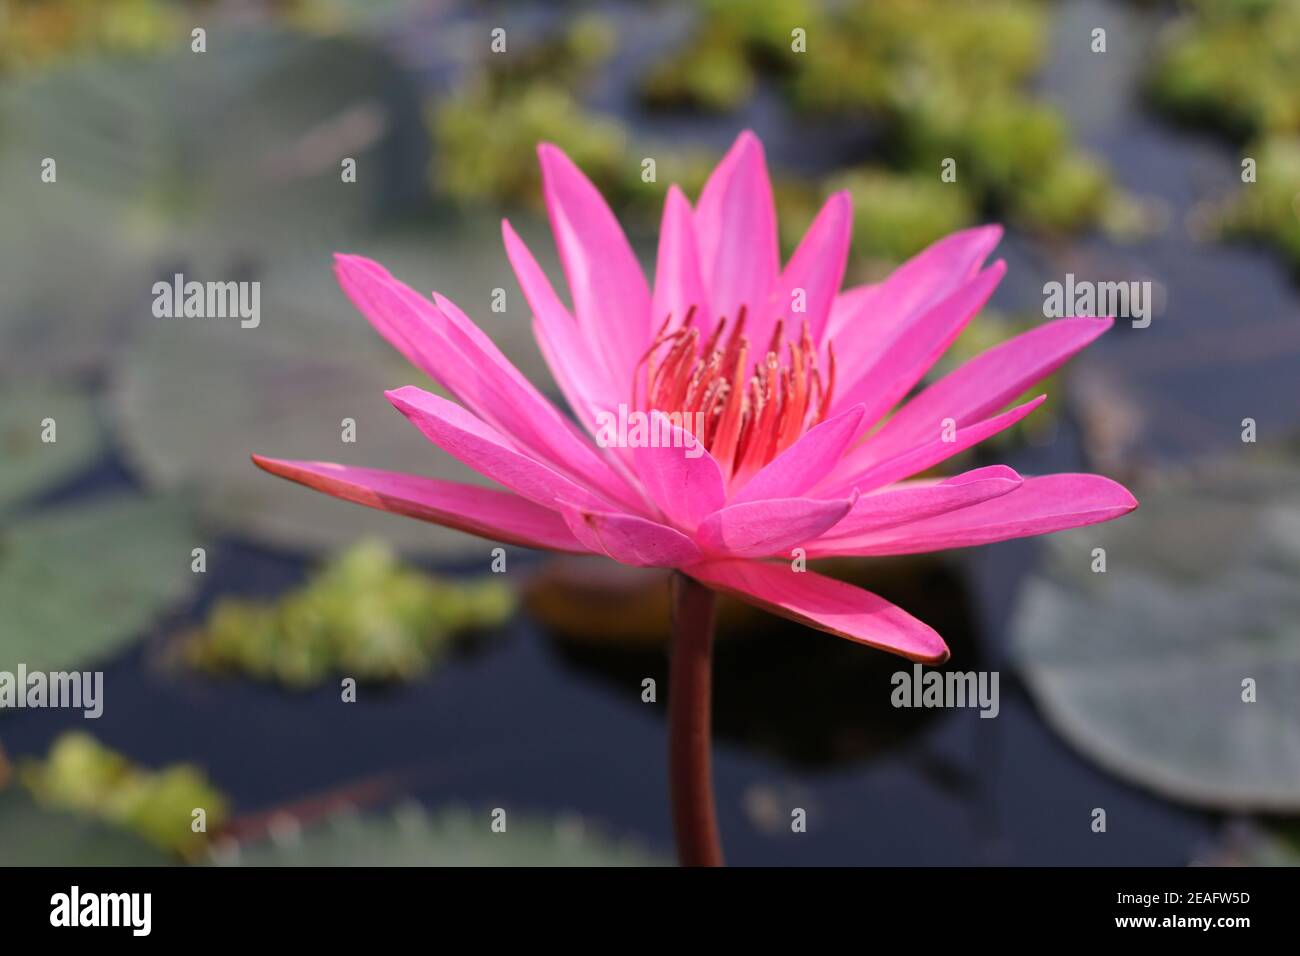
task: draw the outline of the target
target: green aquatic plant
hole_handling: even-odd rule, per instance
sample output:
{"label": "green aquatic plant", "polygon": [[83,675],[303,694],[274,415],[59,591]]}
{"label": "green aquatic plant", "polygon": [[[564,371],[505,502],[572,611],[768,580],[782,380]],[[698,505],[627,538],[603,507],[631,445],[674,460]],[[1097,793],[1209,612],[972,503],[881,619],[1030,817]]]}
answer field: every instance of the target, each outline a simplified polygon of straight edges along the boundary
{"label": "green aquatic plant", "polygon": [[1217,211],[1216,225],[1226,237],[1263,240],[1281,252],[1296,272],[1300,276],[1300,135],[1268,137],[1248,147],[1247,151],[1262,171],[1256,182],[1243,186]]}
{"label": "green aquatic plant", "polygon": [[1261,240],[1281,252],[1294,269],[1300,272],[1300,86],[1295,79],[1300,66],[1300,4],[1275,0],[1197,0],[1169,27],[1144,84],[1149,101],[1166,116],[1193,126],[1211,129],[1242,145],[1242,156],[1255,160],[1255,179],[1242,185],[1233,196],[1213,210],[1208,225],[1225,237]]}
{"label": "green aquatic plant", "polygon": [[[194,764],[176,763],[154,770],[142,767],[83,732],[67,732],[57,738],[45,759],[23,759],[17,764],[17,779],[45,809],[71,811],[86,818],[98,819],[135,834],[154,846],[191,860],[206,851],[210,834],[218,830],[228,817],[228,799],[209,782],[204,772]],[[201,809],[203,826],[195,826]]]}
{"label": "green aquatic plant", "polygon": [[[453,95],[438,100],[429,110],[428,125],[434,144],[429,183],[435,195],[458,204],[504,203],[538,208],[541,185],[534,160],[535,144],[543,140],[555,141],[589,171],[594,182],[621,207],[652,220],[662,204],[664,188],[654,183],[673,181],[700,188],[712,165],[711,157],[703,151],[637,143],[627,125],[617,117],[587,108],[581,94],[613,50],[616,38],[612,26],[600,16],[582,16],[563,31],[507,56],[489,57]],[[644,179],[643,158],[652,156],[657,166],[652,181]]]}
{"label": "green aquatic plant", "polygon": [[0,72],[16,72],[40,67],[74,53],[140,53],[158,49],[181,35],[181,17],[178,5],[160,0],[117,0],[109,4],[96,0],[0,0]]}
{"label": "green aquatic plant", "polygon": [[501,625],[515,611],[514,593],[500,580],[460,581],[433,578],[402,564],[384,544],[363,541],[327,564],[302,588],[272,603],[228,598],[219,599],[202,627],[182,641],[183,655],[191,665],[210,671],[235,671],[301,688],[316,684],[333,674],[373,681],[410,679],[423,673],[467,633]]}
{"label": "green aquatic plant", "polygon": [[[871,184],[888,212],[877,220],[867,203],[858,222],[864,241],[858,252],[886,253],[895,261],[915,252],[937,237],[986,213],[1004,216],[1034,230],[1069,233],[1109,222],[1108,214],[1118,201],[1104,167],[1074,146],[1062,115],[1053,107],[1032,97],[1027,90],[1047,48],[1048,10],[1035,0],[1010,0],[976,5],[950,0],[923,0],[832,6],[811,0],[795,6],[776,0],[740,5],[720,0],[706,4],[695,37],[654,66],[642,80],[642,96],[653,105],[725,111],[739,107],[757,87],[760,76],[771,76],[799,115],[858,118],[878,130],[884,151],[876,158],[881,175]],[[905,235],[887,240],[895,249],[877,249],[871,239],[897,223],[899,208],[921,211],[911,242]],[[955,159],[954,179],[943,182],[952,198],[924,185],[939,185],[942,163]],[[944,209],[949,223],[938,229],[933,212]],[[795,51],[802,29],[808,55]],[[950,220],[960,210],[965,218]]]}
{"label": "green aquatic plant", "polygon": [[859,256],[889,263],[899,262],[973,220],[974,213],[964,192],[939,181],[937,177],[895,172],[874,167],[860,167],[834,176],[827,183],[827,191],[849,191],[853,207],[853,242]]}
{"label": "green aquatic plant", "polygon": [[1239,141],[1269,133],[1300,132],[1300,85],[1295,81],[1300,62],[1300,5],[1290,0],[1199,0],[1188,5],[1182,15],[1168,27],[1145,80],[1145,90],[1152,103],[1167,116],[1198,126],[1213,128]]}

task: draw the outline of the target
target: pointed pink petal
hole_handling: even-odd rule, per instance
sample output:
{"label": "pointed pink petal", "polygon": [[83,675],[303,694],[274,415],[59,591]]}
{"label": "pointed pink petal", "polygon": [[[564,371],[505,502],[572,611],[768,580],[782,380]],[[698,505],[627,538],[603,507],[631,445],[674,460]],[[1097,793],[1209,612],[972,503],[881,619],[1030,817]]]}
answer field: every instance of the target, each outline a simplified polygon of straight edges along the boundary
{"label": "pointed pink petal", "polygon": [[621,563],[638,567],[658,567],[677,568],[700,559],[700,551],[691,539],[673,528],[632,515],[583,509],[561,499],[557,504],[575,538],[592,551],[605,554]]}
{"label": "pointed pink petal", "polygon": [[859,434],[863,407],[859,405],[849,408],[812,428],[756,473],[732,498],[733,504],[772,498],[790,498],[802,495],[830,473]]}
{"label": "pointed pink petal", "polygon": [[880,321],[878,317],[866,311],[871,304],[880,302],[881,283],[869,283],[855,286],[840,291],[832,304],[827,326],[827,334],[832,336],[839,333],[854,337],[867,334],[868,327],[875,328]]}
{"label": "pointed pink petal", "polygon": [[668,519],[680,528],[694,530],[704,518],[724,505],[726,497],[724,478],[716,461],[691,433],[674,424],[661,412],[652,412],[651,419],[654,434],[661,439],[650,446],[639,446],[631,449],[636,470],[649,497]]}
{"label": "pointed pink petal", "polygon": [[937,241],[898,268],[880,283],[848,290],[837,299],[826,334],[834,341],[837,358],[845,368],[863,368],[899,330],[923,315],[975,276],[1002,236],[1001,226],[991,225],[960,231]]}
{"label": "pointed pink petal", "polygon": [[853,641],[926,663],[942,663],[950,653],[943,640],[932,628],[872,593],[812,572],[797,572],[788,564],[766,563],[744,560],[719,560],[700,563],[684,569],[685,573],[710,587],[744,599],[776,614]]}
{"label": "pointed pink petal", "polygon": [[558,472],[599,489],[603,495],[631,508],[639,498],[612,470],[596,450],[574,427],[510,362],[454,303],[439,295],[432,302],[390,276],[382,266],[359,256],[336,256],[336,273],[346,293],[379,330],[438,382],[478,416]]}
{"label": "pointed pink petal", "polygon": [[584,427],[594,432],[596,409],[613,409],[619,397],[627,391],[627,383],[613,383],[602,356],[595,352],[528,248],[507,221],[503,219],[502,230],[506,252],[522,291],[534,315],[534,329],[539,345],[561,390]]}
{"label": "pointed pink petal", "polygon": [[1011,493],[962,509],[890,529],[825,543],[815,542],[808,546],[808,556],[908,554],[971,546],[1057,531],[1112,520],[1137,508],[1137,501],[1124,487],[1105,477],[1087,474],[1057,474],[1025,479],[1023,484]]}
{"label": "pointed pink petal", "polygon": [[687,199],[675,184],[670,186],[665,202],[659,239],[651,321],[653,330],[657,330],[666,318],[672,317],[671,328],[681,325],[693,306],[695,310],[691,325],[701,329],[702,336],[706,336],[712,329],[716,316],[711,315],[709,302],[702,277],[695,233],[694,214]]}
{"label": "pointed pink petal", "polygon": [[[822,341],[833,304],[841,286],[847,262],[851,238],[852,206],[848,192],[838,192],[828,199],[796,249],[779,280],[771,308],[778,314],[785,317],[787,333],[796,339],[804,321],[808,323],[813,341],[818,344]],[[804,301],[804,313],[792,311],[797,295],[801,290]]]}
{"label": "pointed pink petal", "polygon": [[1114,323],[1111,318],[1065,318],[1048,323],[1010,339],[969,360],[907,402],[867,443],[870,460],[881,461],[933,434],[934,423],[951,417],[958,427],[978,421],[1025,392],[1031,386],[1060,368],[1069,358],[1092,342]]}
{"label": "pointed pink petal", "polygon": [[430,441],[463,463],[529,500],[552,508],[557,497],[600,510],[610,508],[611,504],[535,459],[513,447],[508,438],[463,408],[440,397],[411,385],[384,393],[390,402],[420,429]]}
{"label": "pointed pink petal", "polygon": [[743,131],[707,180],[697,204],[695,222],[702,274],[712,310],[734,324],[740,306],[745,305],[750,341],[766,344],[775,320],[766,306],[779,270],[776,217],[770,180],[767,172],[762,145],[752,132]]}
{"label": "pointed pink petal", "polygon": [[631,383],[633,370],[648,344],[651,333],[650,295],[645,276],[622,229],[596,188],[562,151],[549,143],[538,146],[545,198],[552,228],[568,280],[578,324],[604,357],[613,380]]}
{"label": "pointed pink petal", "polygon": [[849,514],[823,536],[823,541],[856,536],[889,528],[967,507],[1012,492],[1022,484],[1023,479],[1011,468],[996,465],[976,469],[936,482],[927,481],[894,485],[874,494],[861,497]]}
{"label": "pointed pink petal", "polygon": [[868,449],[871,442],[859,446],[842,459],[841,465],[815,489],[816,494],[825,497],[835,497],[854,487],[866,492],[920,473],[1012,426],[1025,417],[1047,399],[1044,394],[1008,411],[975,424],[956,428],[951,442],[944,440],[942,421],[933,423],[933,437],[897,455],[874,464],[862,464],[870,460]]}
{"label": "pointed pink petal", "polygon": [[789,554],[791,548],[805,543],[823,534],[845,517],[853,506],[856,496],[838,500],[798,498],[770,499],[727,506],[706,518],[700,525],[696,537],[705,550],[713,555],[754,558]]}
{"label": "pointed pink petal", "polygon": [[560,515],[510,493],[413,475],[323,462],[275,460],[253,454],[252,459],[261,469],[346,501],[460,530],[493,540],[532,548],[579,553],[588,551],[575,538]]}
{"label": "pointed pink petal", "polygon": [[846,388],[833,403],[833,410],[860,403],[866,404],[863,427],[870,427],[906,395],[943,354],[990,297],[1006,271],[1005,262],[998,260],[918,318],[902,326],[890,340],[882,345],[879,352],[860,377]]}

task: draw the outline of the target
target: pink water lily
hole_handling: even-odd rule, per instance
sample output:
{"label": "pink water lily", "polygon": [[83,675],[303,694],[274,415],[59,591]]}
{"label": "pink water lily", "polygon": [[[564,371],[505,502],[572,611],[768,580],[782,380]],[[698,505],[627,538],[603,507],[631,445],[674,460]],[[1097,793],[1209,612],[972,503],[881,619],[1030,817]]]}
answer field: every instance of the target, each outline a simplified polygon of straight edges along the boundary
{"label": "pink water lily", "polygon": [[[830,196],[784,268],[780,262],[772,191],[760,141],[744,132],[710,176],[694,208],[675,185],[665,200],[653,289],[614,216],[590,180],[555,146],[539,147],[546,205],[573,303],[568,308],[509,223],[502,223],[506,252],[533,313],[536,338],[577,424],[534,387],[454,303],[437,293],[426,298],[363,257],[339,255],[335,271],[345,292],[382,335],[452,398],[409,386],[386,393],[391,403],[435,445],[496,483],[501,490],[331,463],[254,459],[263,469],[347,500],[531,548],[606,556],[625,564],[676,569],[688,589],[703,585],[836,635],[923,662],[943,662],[948,647],[930,626],[867,591],[804,569],[796,557],[897,555],[982,544],[1111,520],[1136,508],[1134,496],[1114,481],[1087,473],[1023,477],[1005,465],[978,468],[941,480],[914,477],[1020,421],[1044,399],[1004,408],[1109,328],[1110,319],[1069,318],[1048,322],[964,363],[904,401],[994,292],[1005,263],[984,264],[1002,234],[996,225],[972,229],[939,240],[878,283],[841,290],[851,236],[851,202],[845,192]],[[601,425],[630,412],[648,416],[659,441],[604,448]],[[693,678],[674,663],[672,699]],[[689,593],[679,598],[679,609],[699,600]]]}

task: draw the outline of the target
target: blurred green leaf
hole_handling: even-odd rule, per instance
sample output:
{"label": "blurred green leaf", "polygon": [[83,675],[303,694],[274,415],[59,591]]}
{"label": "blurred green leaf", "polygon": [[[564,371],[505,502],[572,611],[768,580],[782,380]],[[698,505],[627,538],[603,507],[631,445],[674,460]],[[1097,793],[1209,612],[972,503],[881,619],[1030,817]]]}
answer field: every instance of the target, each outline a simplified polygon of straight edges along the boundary
{"label": "blurred green leaf", "polygon": [[[1013,624],[1014,656],[1046,718],[1081,751],[1124,777],[1177,800],[1222,809],[1296,812],[1300,807],[1300,724],[1296,690],[1300,683],[1300,468],[1293,457],[1285,460],[1256,459],[1215,468],[1198,477],[1168,480],[1139,492],[1140,510],[1121,520],[1052,536],[1043,542],[1048,555],[1027,586]],[[1105,549],[1106,573],[1092,572],[1096,547]],[[1254,681],[1256,702],[1243,701],[1245,680]]]}
{"label": "blurred green leaf", "polygon": [[[411,384],[433,389],[433,385],[380,337],[337,286],[328,250],[312,245],[300,255],[270,261],[260,273],[261,324],[243,329],[237,320],[153,319],[121,362],[110,386],[110,400],[125,457],[151,488],[196,487],[204,517],[215,526],[258,543],[300,550],[332,551],[365,536],[384,537],[405,551],[453,557],[488,554],[489,544],[460,532],[335,500],[259,471],[248,458],[254,452],[272,457],[335,461],[479,484],[488,481],[429,443],[384,397],[385,390]],[[499,226],[425,223],[421,230],[361,241],[346,250],[374,257],[400,279],[423,293],[435,288],[457,301],[531,380],[545,383],[545,367],[529,333],[528,314],[500,245]],[[508,312],[492,312],[492,289],[507,288]],[[343,419],[356,421],[355,443],[343,442]],[[537,233],[526,223],[517,224],[531,242]]]}
{"label": "blurred green leaf", "polygon": [[0,793],[0,866],[167,866],[171,861],[167,856],[137,837],[105,824],[69,813],[42,808],[25,793],[13,787]]}
{"label": "blurred green leaf", "polygon": [[21,661],[31,670],[54,670],[100,663],[135,639],[163,611],[183,598],[195,586],[198,576],[191,571],[191,549],[202,543],[195,533],[187,506],[181,499],[151,499],[124,494],[20,518],[0,530],[0,670],[13,672]]}
{"label": "blurred green leaf", "polygon": [[[391,211],[404,210],[423,196],[424,139],[420,131],[420,101],[409,78],[373,46],[352,40],[310,37],[266,30],[213,30],[203,55],[183,51],[135,59],[80,62],[32,76],[0,90],[0,198],[8,216],[25,225],[0,237],[0,368],[30,374],[99,368],[115,346],[155,320],[148,311],[151,285],[181,267],[221,279],[239,278],[263,258],[339,241]],[[57,162],[57,181],[45,183],[40,176],[46,157]],[[356,159],[356,182],[342,181],[343,159]]]}
{"label": "blurred green leaf", "polygon": [[[0,512],[51,489],[92,464],[103,449],[103,437],[90,398],[72,391],[15,389],[0,395]],[[47,442],[42,439],[45,419],[53,419],[54,441]]]}
{"label": "blurred green leaf", "polygon": [[617,844],[588,831],[579,820],[549,822],[507,815],[505,832],[493,833],[488,810],[472,818],[466,812],[448,811],[431,813],[412,803],[384,816],[360,817],[345,815],[274,842],[233,848],[214,847],[214,856],[220,863],[257,866],[639,866],[664,865],[668,862],[629,844]]}

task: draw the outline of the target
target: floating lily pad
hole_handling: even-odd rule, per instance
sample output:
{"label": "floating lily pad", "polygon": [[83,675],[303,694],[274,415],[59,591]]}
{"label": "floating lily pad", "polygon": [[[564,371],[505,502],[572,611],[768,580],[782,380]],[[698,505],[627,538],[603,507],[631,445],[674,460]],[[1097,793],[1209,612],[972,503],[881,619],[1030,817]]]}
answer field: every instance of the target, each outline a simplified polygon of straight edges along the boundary
{"label": "floating lily pad", "polygon": [[[119,60],[97,60],[39,73],[0,92],[0,179],[6,216],[24,224],[0,242],[0,367],[14,372],[73,371],[103,363],[137,314],[148,318],[149,292],[162,264],[179,263],[221,279],[266,255],[347,235],[389,210],[404,209],[423,195],[424,144],[420,100],[406,75],[373,46],[350,40],[258,30],[212,31],[204,54],[190,52],[189,45],[165,55]],[[357,160],[356,182],[343,181],[343,159]],[[58,179],[42,181],[43,162],[53,158]]]}
{"label": "floating lily pad", "polygon": [[0,670],[13,672],[21,662],[31,671],[70,668],[101,662],[140,635],[154,618],[186,595],[199,577],[191,571],[191,549],[202,544],[194,532],[185,503],[178,499],[147,499],[135,496],[118,496],[25,517],[0,530]]}
{"label": "floating lily pad", "polygon": [[0,866],[166,866],[170,861],[168,857],[137,837],[99,822],[63,812],[43,809],[25,793],[13,787],[0,793]]}
{"label": "floating lily pad", "polygon": [[192,665],[213,671],[241,671],[261,679],[274,679],[295,687],[312,686],[337,673],[361,680],[406,680],[423,674],[468,633],[502,624],[514,610],[514,593],[497,575],[478,581],[437,580],[399,563],[391,551],[378,542],[363,542],[330,562],[303,588],[272,602],[254,602],[225,598],[218,601],[201,630],[184,639],[183,654]]}
{"label": "floating lily pad", "polygon": [[[1174,799],[1218,809],[1300,811],[1300,471],[1294,461],[1254,459],[1137,491],[1142,508],[1124,520],[1046,538],[1044,567],[1027,586],[1012,628],[1015,658],[1046,717],[1075,746],[1114,772]],[[1105,550],[1106,573],[1093,572],[1097,547]]]}
{"label": "floating lily pad", "polygon": [[[0,396],[0,511],[38,495],[90,466],[102,449],[102,435],[91,400],[85,396],[65,391],[11,389]],[[45,419],[53,419],[53,441],[45,442],[42,437]]]}
{"label": "floating lily pad", "polygon": [[[488,482],[431,444],[384,397],[385,390],[409,384],[434,386],[383,340],[338,288],[327,248],[301,259],[273,264],[261,273],[261,322],[247,329],[236,319],[152,320],[142,325],[138,341],[121,365],[112,386],[112,402],[127,458],[149,484],[160,489],[192,484],[199,488],[204,516],[221,528],[260,543],[300,550],[334,550],[362,537],[384,537],[405,551],[454,557],[489,554],[490,545],[460,532],[343,503],[263,473],[248,460],[253,451],[273,457],[334,461],[480,484]],[[464,232],[436,236],[431,229],[422,238],[408,235],[353,242],[348,248],[384,263],[396,276],[424,293],[436,288],[454,298],[534,381],[546,383],[544,367],[530,333],[527,308],[517,293],[496,231],[474,243]],[[492,289],[507,288],[507,314],[491,312]],[[343,419],[355,420],[355,442],[344,442]]]}
{"label": "floating lily pad", "polygon": [[249,846],[217,843],[213,850],[214,861],[226,865],[275,866],[635,866],[666,865],[666,861],[628,843],[614,843],[588,830],[579,819],[548,822],[507,812],[505,832],[493,833],[491,812],[486,809],[473,815],[463,811],[428,812],[412,803],[384,816],[362,817],[346,814],[299,832],[291,819],[277,829],[276,840]]}
{"label": "floating lily pad", "polygon": [[[174,764],[156,770],[141,767],[83,732],[68,732],[57,738],[45,760],[23,760],[18,765],[18,778],[42,807],[70,811],[130,831],[160,849],[192,859],[207,847],[208,834],[219,829],[226,819],[228,803],[226,797],[211,786],[201,768],[190,764]],[[196,807],[204,810],[206,830],[196,832],[192,825]]]}

